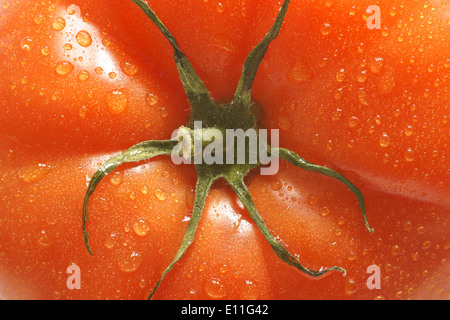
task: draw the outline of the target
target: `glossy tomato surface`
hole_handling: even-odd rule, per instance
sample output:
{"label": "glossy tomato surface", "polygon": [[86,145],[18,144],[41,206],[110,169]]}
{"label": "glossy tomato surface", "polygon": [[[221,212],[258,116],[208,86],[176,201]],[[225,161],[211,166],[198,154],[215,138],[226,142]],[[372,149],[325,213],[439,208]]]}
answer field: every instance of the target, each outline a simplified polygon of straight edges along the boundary
{"label": "glossy tomato surface", "polygon": [[[280,129],[280,143],[310,161],[342,172],[360,188],[366,200],[368,219],[375,232],[366,231],[355,196],[338,181],[281,162],[277,175],[261,176],[257,169],[245,179],[259,212],[274,235],[307,267],[315,269],[337,265],[347,269],[347,277],[335,271],[315,280],[279,260],[251,219],[240,201],[225,182],[217,181],[208,196],[194,243],[164,280],[153,298],[164,299],[450,299],[449,228],[450,201],[449,140],[450,8],[445,1],[379,1],[381,29],[371,29],[366,25],[372,14],[365,11],[374,1],[292,0],[278,38],[272,42],[259,69],[252,92],[264,112],[263,123],[267,128]],[[87,252],[83,242],[81,209],[88,182],[102,162],[139,142],[152,139],[169,139],[174,129],[186,124],[190,109],[173,60],[173,50],[160,32],[132,1],[82,0],[6,0],[0,6],[0,297],[7,299],[145,299],[177,251],[193,208],[196,174],[194,166],[173,164],[169,156],[120,166],[100,183],[90,202],[89,231],[93,257]],[[148,0],[151,7],[170,30],[215,99],[224,103],[233,96],[246,56],[270,28],[281,5],[278,1]],[[67,269],[74,264],[79,267],[81,288],[69,288]]]}

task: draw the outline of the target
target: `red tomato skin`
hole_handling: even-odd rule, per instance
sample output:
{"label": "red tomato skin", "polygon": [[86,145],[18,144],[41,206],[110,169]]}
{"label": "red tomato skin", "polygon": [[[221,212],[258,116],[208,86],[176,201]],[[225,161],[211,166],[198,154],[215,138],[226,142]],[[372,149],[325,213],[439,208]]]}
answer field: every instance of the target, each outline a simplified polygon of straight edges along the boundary
{"label": "red tomato skin", "polygon": [[[281,145],[295,151],[308,160],[343,172],[362,189],[367,205],[368,219],[376,233],[367,233],[354,195],[338,182],[282,163],[277,176],[260,176],[254,171],[245,179],[260,213],[273,233],[308,267],[317,268],[338,265],[347,269],[347,277],[335,272],[314,280],[280,261],[257,229],[240,202],[225,183],[218,181],[209,195],[194,243],[165,279],[153,298],[159,299],[449,299],[449,256],[448,223],[449,215],[448,108],[448,5],[440,2],[437,6],[381,0],[382,30],[368,30],[364,21],[370,1],[292,1],[279,37],[273,41],[260,68],[253,89],[254,98],[264,109],[266,128],[280,128]],[[196,172],[191,166],[177,166],[164,157],[131,165],[123,165],[102,181],[90,202],[88,227],[94,256],[88,254],[82,241],[81,208],[88,181],[104,160],[143,140],[169,138],[173,130],[186,123],[190,110],[173,61],[173,50],[161,34],[131,1],[57,1],[45,2],[6,2],[0,10],[0,107],[0,297],[7,299],[145,299],[176,252],[192,210]],[[232,96],[246,56],[269,29],[280,5],[277,1],[214,2],[154,0],[150,4],[171,31],[216,100],[224,102]],[[81,269],[81,290],[67,288],[67,268],[75,263]],[[374,264],[380,268],[381,289],[369,289],[367,269]]]}

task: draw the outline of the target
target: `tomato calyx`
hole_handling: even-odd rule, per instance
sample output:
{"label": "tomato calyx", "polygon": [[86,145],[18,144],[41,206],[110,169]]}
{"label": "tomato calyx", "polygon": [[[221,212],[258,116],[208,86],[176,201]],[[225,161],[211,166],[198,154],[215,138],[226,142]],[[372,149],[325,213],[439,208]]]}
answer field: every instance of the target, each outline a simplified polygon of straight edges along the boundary
{"label": "tomato calyx", "polygon": [[[375,232],[370,227],[367,220],[363,195],[358,188],[343,175],[326,167],[310,163],[292,151],[267,143],[267,131],[258,127],[258,119],[252,109],[254,103],[251,97],[251,89],[259,66],[271,41],[277,37],[289,5],[290,0],[285,0],[272,26],[264,38],[255,46],[246,59],[233,99],[228,104],[220,104],[211,97],[203,82],[198,76],[188,59],[180,49],[175,39],[147,3],[141,0],[132,0],[160,30],[174,49],[174,58],[182,84],[191,107],[191,114],[188,124],[179,128],[176,135],[168,140],[152,140],[139,143],[105,162],[94,174],[88,186],[83,205],[83,232],[85,245],[89,253],[93,254],[89,244],[89,235],[86,229],[88,202],[101,180],[121,164],[146,160],[161,155],[170,155],[186,163],[194,162],[197,172],[197,179],[193,210],[181,244],[172,261],[167,267],[153,289],[148,298],[151,299],[164,278],[181,258],[195,238],[196,230],[204,208],[205,200],[213,184],[217,179],[224,178],[230,185],[277,256],[284,262],[313,277],[317,277],[334,270],[339,271],[346,275],[346,269],[336,266],[317,271],[306,268],[272,234],[260,215],[244,182],[245,177],[249,171],[267,164],[267,160],[282,159],[302,169],[317,172],[336,179],[348,187],[357,197],[366,227],[369,232]],[[241,138],[241,144],[235,144],[235,138]]]}

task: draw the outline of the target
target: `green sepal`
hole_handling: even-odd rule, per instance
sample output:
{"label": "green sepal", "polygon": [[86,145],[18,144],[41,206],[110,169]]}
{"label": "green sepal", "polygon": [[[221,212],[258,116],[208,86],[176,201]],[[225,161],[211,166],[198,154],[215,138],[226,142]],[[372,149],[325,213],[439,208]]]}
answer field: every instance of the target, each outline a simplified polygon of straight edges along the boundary
{"label": "green sepal", "polygon": [[365,202],[362,193],[359,189],[342,174],[331,169],[326,167],[314,164],[308,162],[302,158],[296,153],[290,150],[282,148],[272,148],[272,152],[278,154],[279,158],[284,160],[296,166],[305,170],[319,173],[329,177],[335,178],[346,186],[350,191],[354,193],[358,201],[363,217],[366,228],[370,233],[374,233],[374,229],[370,227],[366,215]]}
{"label": "green sepal", "polygon": [[173,267],[181,258],[194,240],[196,232],[203,210],[206,198],[209,192],[210,188],[212,184],[216,178],[204,173],[205,172],[198,171],[198,177],[196,185],[194,204],[191,217],[190,219],[183,238],[178,250],[175,255],[172,261],[167,267],[164,271],[162,275],[150,294],[148,298],[150,300],[160,285],[162,281],[167,274]]}
{"label": "green sepal", "polygon": [[313,277],[318,277],[326,273],[334,270],[342,272],[345,277],[347,271],[341,267],[335,266],[317,271],[304,267],[297,258],[290,253],[288,251],[276,238],[270,231],[260,215],[246,186],[243,180],[243,178],[237,179],[233,177],[225,177],[247,210],[250,216],[260,231],[271,246],[276,255],[284,262]]}
{"label": "green sepal", "polygon": [[158,17],[148,4],[141,0],[132,0],[159,29],[172,46],[174,51],[174,59],[178,70],[179,76],[190,104],[191,108],[191,116],[190,125],[194,123],[192,119],[199,120],[204,119],[204,123],[207,122],[205,118],[206,114],[215,115],[220,107],[212,98],[205,85],[196,72],[189,60],[179,47],[174,37]]}
{"label": "green sepal", "polygon": [[131,162],[136,162],[149,159],[159,155],[171,154],[172,150],[176,146],[177,142],[172,140],[153,140],[151,141],[145,141],[137,144],[124,151],[118,155],[111,158],[101,165],[101,167],[95,172],[90,181],[84,198],[82,214],[83,222],[82,226],[85,245],[89,253],[93,255],[93,253],[89,245],[89,235],[86,229],[86,224],[88,217],[88,203],[97,186],[104,177],[115,169],[121,164]]}
{"label": "green sepal", "polygon": [[251,89],[259,67],[271,42],[278,36],[279,32],[290,2],[290,0],[285,0],[281,8],[274,23],[263,39],[254,47],[247,57],[243,67],[242,73],[235,92],[233,102],[232,104],[234,108],[249,108],[251,104]]}

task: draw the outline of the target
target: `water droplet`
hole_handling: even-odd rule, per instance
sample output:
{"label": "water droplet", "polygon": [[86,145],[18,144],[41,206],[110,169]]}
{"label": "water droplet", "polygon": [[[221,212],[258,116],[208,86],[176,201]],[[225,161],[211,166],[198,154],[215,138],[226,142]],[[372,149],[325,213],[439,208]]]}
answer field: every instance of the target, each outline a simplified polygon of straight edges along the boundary
{"label": "water droplet", "polygon": [[145,185],[141,186],[140,190],[142,194],[148,194],[149,190],[149,187]]}
{"label": "water droplet", "polygon": [[420,257],[419,253],[417,252],[416,252],[412,254],[411,257],[413,261],[418,261]]}
{"label": "water droplet", "polygon": [[400,247],[398,245],[394,245],[391,249],[391,253],[394,255],[398,255],[400,252]]}
{"label": "water droplet", "polygon": [[338,100],[342,98],[343,94],[343,88],[339,88],[335,90],[333,94],[334,99]]}
{"label": "water droplet", "polygon": [[45,56],[47,56],[50,52],[50,51],[49,47],[45,46],[41,48],[41,54]]}
{"label": "water droplet", "polygon": [[39,25],[43,23],[44,21],[45,20],[43,15],[41,14],[37,14],[34,19],[35,23]]}
{"label": "water droplet", "polygon": [[378,73],[380,72],[383,65],[383,58],[379,57],[376,57],[376,58],[369,62],[369,70],[373,73]]}
{"label": "water droplet", "polygon": [[106,238],[104,242],[104,246],[108,249],[112,249],[114,247],[117,242],[117,237],[116,233],[111,233],[109,237]]}
{"label": "water droplet", "polygon": [[306,62],[302,59],[297,59],[294,65],[289,71],[287,75],[287,79],[292,82],[296,83],[300,83],[312,79],[312,74]]}
{"label": "water droplet", "polygon": [[404,129],[404,134],[407,136],[411,136],[414,132],[412,125],[406,125]]}
{"label": "water droplet", "polygon": [[339,82],[343,82],[345,78],[345,71],[342,67],[336,74],[336,81]]}
{"label": "water droplet", "polygon": [[406,221],[403,226],[405,231],[408,231],[412,229],[412,223],[410,221]]}
{"label": "water droplet", "polygon": [[147,105],[151,106],[155,105],[158,101],[159,100],[157,96],[151,93],[147,93],[145,97],[145,101]]}
{"label": "water droplet", "polygon": [[359,120],[356,116],[350,116],[348,119],[348,123],[349,127],[353,127],[352,128],[356,126],[358,124]]}
{"label": "water droplet", "polygon": [[97,67],[94,69],[96,73],[100,75],[101,74],[103,73],[103,69],[101,67]]}
{"label": "water droplet", "polygon": [[57,31],[60,31],[65,28],[66,24],[66,23],[65,19],[61,17],[57,17],[53,22],[52,25],[53,29]]}
{"label": "water droplet", "polygon": [[390,68],[388,69],[385,68],[385,71],[380,76],[377,83],[378,89],[381,94],[387,94],[391,92],[395,86],[396,85],[395,80],[395,75],[393,69]]}
{"label": "water droplet", "polygon": [[18,176],[21,181],[28,183],[36,182],[44,178],[49,174],[52,169],[52,168],[44,164],[32,164],[21,168],[18,172]]}
{"label": "water droplet", "polygon": [[91,45],[92,43],[92,39],[90,33],[85,30],[80,30],[76,35],[76,39],[79,44],[84,47],[87,47]]}
{"label": "water droplet", "polygon": [[406,161],[411,162],[413,161],[415,157],[415,153],[413,149],[411,148],[409,148],[405,151],[405,155],[404,156]]}
{"label": "water droplet", "polygon": [[292,126],[291,120],[286,116],[281,116],[278,120],[278,125],[281,130],[289,130]]}
{"label": "water droplet", "polygon": [[365,90],[364,89],[360,89],[359,91],[358,89],[358,100],[361,105],[368,106],[369,104],[367,98],[367,94]]}
{"label": "water droplet", "polygon": [[318,198],[316,195],[310,195],[308,198],[308,203],[311,205],[313,205],[317,203],[319,199]]}
{"label": "water droplet", "polygon": [[330,209],[326,206],[323,206],[320,210],[320,214],[325,217],[326,216],[330,213]]}
{"label": "water droplet", "polygon": [[150,227],[148,223],[145,219],[142,218],[137,221],[134,222],[132,226],[133,229],[136,234],[137,235],[142,237],[146,236],[150,229]]}
{"label": "water droplet", "polygon": [[121,184],[123,180],[123,173],[119,171],[116,171],[118,172],[114,172],[111,176],[110,174],[110,183],[115,186],[117,186]]}
{"label": "water droplet", "polygon": [[108,47],[111,43],[112,42],[108,39],[106,38],[102,40],[102,44],[106,47]]}
{"label": "water droplet", "polygon": [[338,108],[339,109],[335,109],[337,110],[332,111],[331,116],[332,117],[330,117],[332,121],[338,121],[341,117],[342,114],[342,110]]}
{"label": "water droplet", "polygon": [[72,45],[69,43],[67,43],[63,45],[64,50],[67,51],[71,50],[72,49]]}
{"label": "water droplet", "polygon": [[345,293],[348,295],[354,294],[358,289],[358,286],[354,279],[350,279],[346,282],[345,287]]}
{"label": "water droplet", "polygon": [[89,75],[90,76],[88,71],[84,70],[80,71],[80,72],[78,76],[78,79],[81,81],[85,81],[89,79]]}
{"label": "water droplet", "polygon": [[128,99],[129,99],[127,90],[122,89],[117,89],[110,92],[108,93],[106,97],[106,101],[107,109],[111,114],[118,115],[122,113],[127,109],[128,103]]}
{"label": "water droplet", "polygon": [[138,66],[127,61],[123,61],[120,63],[120,67],[123,72],[127,75],[129,76],[133,76],[137,74],[138,70]]}
{"label": "water droplet", "polygon": [[157,199],[161,201],[165,201],[167,197],[167,193],[163,190],[159,189],[155,189],[154,192],[155,195]]}
{"label": "water droplet", "polygon": [[204,291],[210,298],[215,299],[220,299],[225,297],[226,296],[226,292],[225,288],[221,283],[220,279],[216,278],[211,278],[204,281],[203,288]]}
{"label": "water droplet", "polygon": [[431,246],[431,241],[427,240],[428,241],[424,241],[422,245],[422,248],[425,250],[430,248]]}
{"label": "water droplet", "polygon": [[278,180],[277,180],[273,182],[272,181],[271,188],[272,190],[276,191],[280,190],[282,186],[282,182]]}
{"label": "water droplet", "polygon": [[66,12],[70,15],[76,14],[75,13],[77,8],[78,7],[74,5],[70,5],[66,8]]}
{"label": "water droplet", "polygon": [[390,139],[387,133],[382,133],[382,134],[379,139],[379,145],[382,147],[388,147],[390,144]]}
{"label": "water droplet", "polygon": [[328,23],[323,23],[320,28],[320,31],[322,35],[326,35],[330,34],[331,30],[331,25]]}
{"label": "water droplet", "polygon": [[257,300],[259,297],[259,293],[260,291],[258,287],[254,282],[250,280],[246,280],[244,285],[242,289],[241,290],[241,299],[244,300]]}
{"label": "water droplet", "polygon": [[40,245],[43,246],[47,247],[51,245],[52,244],[52,240],[51,239],[45,230],[41,230],[38,234],[37,236],[37,240]]}
{"label": "water droplet", "polygon": [[362,70],[357,76],[357,82],[362,83],[366,81],[367,77],[367,72],[366,70]]}
{"label": "water droplet", "polygon": [[34,44],[33,39],[29,37],[26,37],[21,40],[21,49],[28,52],[32,50],[34,46]]}
{"label": "water droplet", "polygon": [[61,75],[65,75],[69,73],[73,70],[74,66],[69,62],[65,61],[60,61],[56,66],[55,70],[57,74]]}
{"label": "water droplet", "polygon": [[114,72],[110,72],[108,75],[110,79],[116,79],[114,78],[118,75]]}
{"label": "water droplet", "polygon": [[143,259],[140,253],[133,251],[132,251],[121,255],[117,260],[117,264],[120,270],[124,272],[129,273],[136,271],[142,263]]}
{"label": "water droplet", "polygon": [[216,11],[219,13],[223,13],[225,9],[223,4],[220,2],[219,2],[216,7]]}

